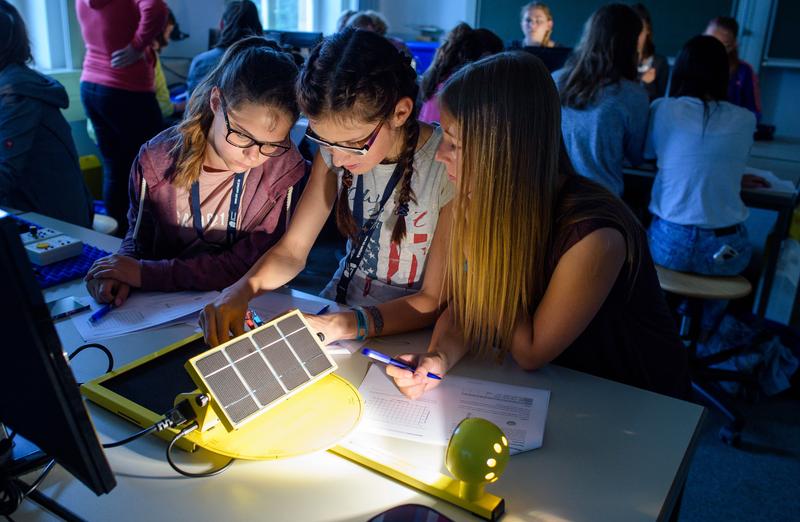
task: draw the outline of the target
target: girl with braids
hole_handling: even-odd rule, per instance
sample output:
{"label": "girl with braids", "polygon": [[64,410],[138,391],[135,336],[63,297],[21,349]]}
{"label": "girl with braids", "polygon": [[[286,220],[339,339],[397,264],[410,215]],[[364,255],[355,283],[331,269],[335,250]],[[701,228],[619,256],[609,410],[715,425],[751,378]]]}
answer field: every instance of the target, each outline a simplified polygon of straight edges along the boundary
{"label": "girl with braids", "polygon": [[386,369],[402,392],[415,398],[441,381],[426,378],[427,372],[444,375],[469,351],[504,361],[508,355],[527,371],[539,368],[550,362],[675,397],[685,397],[689,390],[687,358],[661,291],[641,226],[622,201],[596,183],[575,174],[565,151],[561,134],[559,98],[556,87],[542,61],[526,53],[501,53],[466,66],[447,81],[440,96],[444,135],[439,155],[456,181],[451,238],[444,286],[449,305],[437,321],[427,353],[407,354],[400,358],[416,366],[415,373],[391,366]]}
{"label": "girl with braids", "polygon": [[271,43],[260,37],[249,37],[234,44],[228,49],[219,65],[196,89],[182,123],[159,134],[142,147],[132,167],[129,184],[130,204],[128,215],[130,228],[117,254],[96,261],[86,276],[88,291],[98,301],[122,305],[131,288],[160,291],[221,289],[236,281],[280,236],[285,228],[292,188],[305,174],[306,164],[289,138],[289,132],[299,114],[294,91],[298,69],[289,55],[274,49]]}
{"label": "girl with braids", "polygon": [[421,92],[422,105],[419,118],[423,122],[439,122],[440,114],[438,108],[438,102],[435,95],[447,78],[454,72],[467,63],[475,61],[485,56],[501,52],[504,46],[502,40],[494,33],[486,29],[473,29],[467,24],[462,22],[450,31],[446,40],[437,50],[432,65],[425,72],[422,79]]}
{"label": "girl with braids", "polygon": [[309,180],[286,233],[241,280],[223,292],[200,316],[207,340],[212,346],[228,340],[229,333],[241,334],[248,301],[259,294],[285,284],[303,269],[309,252],[334,205],[338,228],[348,239],[346,253],[323,295],[344,304],[366,306],[351,311],[308,318],[327,343],[340,338],[362,338],[368,334],[386,334],[432,323],[439,309],[441,264],[434,266],[428,261],[430,251],[446,247],[440,243],[443,226],[449,226],[449,204],[453,189],[443,165],[434,160],[442,136],[441,129],[416,121],[417,78],[408,58],[399,53],[391,43],[375,33],[351,28],[328,37],[312,51],[298,82],[298,102],[309,121],[308,138],[320,145]]}

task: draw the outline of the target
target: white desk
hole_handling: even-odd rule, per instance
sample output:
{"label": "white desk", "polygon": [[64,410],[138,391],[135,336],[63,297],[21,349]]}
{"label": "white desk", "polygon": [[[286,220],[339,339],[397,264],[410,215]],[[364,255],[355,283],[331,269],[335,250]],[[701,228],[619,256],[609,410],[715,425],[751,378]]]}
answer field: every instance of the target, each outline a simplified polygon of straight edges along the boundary
{"label": "white desk", "polygon": [[[509,364],[503,366],[465,361],[453,373],[552,390],[543,448],[512,457],[505,474],[489,490],[506,498],[506,515],[502,520],[594,520],[639,521],[668,519],[683,487],[703,409],[698,406],[551,365],[531,374]],[[137,521],[144,520],[177,520],[362,521],[397,504],[414,503],[429,505],[455,520],[479,520],[462,510],[404,486],[328,452],[281,461],[236,463],[221,476],[205,479],[188,479],[177,476],[164,461],[165,442],[150,436],[120,448],[105,451],[119,484],[110,494],[98,498],[58,465],[39,490],[89,520]],[[189,326],[174,326],[109,340],[106,344],[113,351],[118,366],[163,347],[192,333]],[[95,405],[87,403],[96,427],[104,441],[116,440],[134,432],[134,426]],[[373,341],[382,350],[393,354],[426,348],[429,330]],[[102,248],[113,249],[118,240],[94,232],[29,214],[24,217],[59,229]],[[104,356],[88,351],[73,360],[77,380],[87,380],[104,370]],[[367,359],[357,356],[335,356],[342,376],[358,384],[366,373]],[[68,319],[56,324],[65,350],[72,350],[83,342]],[[17,521],[50,520],[54,517],[27,501],[14,516]],[[85,294],[83,283],[75,282],[46,291],[47,296]],[[207,462],[210,454],[202,450],[192,455],[178,452],[177,460],[187,466]],[[225,459],[213,460],[217,466]]]}

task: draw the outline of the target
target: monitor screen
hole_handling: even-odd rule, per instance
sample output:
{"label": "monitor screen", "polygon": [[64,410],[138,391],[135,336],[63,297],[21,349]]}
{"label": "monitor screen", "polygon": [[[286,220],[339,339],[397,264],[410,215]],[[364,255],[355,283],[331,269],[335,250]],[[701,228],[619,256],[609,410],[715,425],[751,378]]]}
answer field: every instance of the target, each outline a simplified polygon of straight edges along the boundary
{"label": "monitor screen", "polygon": [[573,49],[568,47],[554,47],[550,48],[546,47],[541,47],[527,46],[522,48],[525,51],[537,56],[544,64],[551,73],[562,68],[566,62]]}
{"label": "monitor screen", "polygon": [[0,294],[0,328],[3,338],[0,348],[0,422],[17,434],[15,444],[23,445],[23,438],[33,443],[48,456],[52,458],[97,494],[108,493],[117,484],[106,459],[72,373],[20,239],[17,222],[4,212],[0,211]]}

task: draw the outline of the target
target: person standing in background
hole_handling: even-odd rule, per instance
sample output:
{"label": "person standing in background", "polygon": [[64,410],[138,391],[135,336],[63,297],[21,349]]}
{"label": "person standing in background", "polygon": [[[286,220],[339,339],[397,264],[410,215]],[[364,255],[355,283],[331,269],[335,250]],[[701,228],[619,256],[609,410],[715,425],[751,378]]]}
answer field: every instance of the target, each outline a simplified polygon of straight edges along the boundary
{"label": "person standing in background", "polygon": [[734,104],[748,109],[755,114],[757,122],[761,119],[761,103],[758,79],[751,65],[739,58],[737,37],[739,30],[739,25],[735,19],[727,16],[719,16],[710,21],[704,34],[717,38],[725,47],[727,53],[729,68],[728,101]]}
{"label": "person standing in background", "polygon": [[189,70],[187,81],[187,93],[189,97],[198,85],[220,61],[224,53],[231,45],[248,36],[262,36],[263,30],[256,5],[250,0],[237,0],[226,3],[220,23],[220,32],[218,40],[212,48],[198,55],[192,60]]}
{"label": "person standing in background", "polygon": [[639,58],[638,67],[638,80],[647,91],[650,102],[665,95],[669,76],[669,65],[665,57],[656,53],[653,37],[652,21],[648,10],[641,2],[631,6],[639,17],[643,25],[637,45]]}
{"label": "person standing in background", "polygon": [[30,68],[27,64],[32,61],[31,50],[24,22],[15,7],[5,0],[0,0],[0,65],[0,167],[0,204],[19,210],[37,212],[91,229],[93,217],[92,201],[81,174],[77,154],[68,123],[60,111],[68,107],[69,99],[63,86],[53,79]]}
{"label": "person standing in background", "polygon": [[163,0],[78,0],[75,5],[86,49],[81,78],[81,100],[87,115],[93,125],[103,160],[104,178],[103,195],[107,212],[119,223],[118,234],[125,236],[127,225],[128,194],[127,189],[130,169],[140,147],[162,129],[163,121],[154,90],[154,76],[155,54],[152,48],[153,41],[164,28],[167,17],[167,7]]}
{"label": "person standing in background", "polygon": [[538,2],[531,2],[522,7],[521,12],[521,28],[524,35],[524,40],[516,40],[511,43],[510,48],[535,47],[546,47],[551,48],[559,45],[551,39],[554,23],[551,11],[546,4]]}

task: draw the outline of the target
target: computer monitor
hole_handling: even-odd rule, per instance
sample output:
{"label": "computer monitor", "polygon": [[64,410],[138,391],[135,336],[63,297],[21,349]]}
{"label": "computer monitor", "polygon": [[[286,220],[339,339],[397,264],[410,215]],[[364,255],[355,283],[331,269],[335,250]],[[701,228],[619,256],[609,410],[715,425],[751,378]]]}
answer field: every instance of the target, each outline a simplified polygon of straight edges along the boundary
{"label": "computer monitor", "polygon": [[264,30],[264,37],[277,42],[281,45],[298,50],[309,50],[314,48],[323,38],[323,34],[319,32],[303,32],[293,31],[271,30]]}
{"label": "computer monitor", "polygon": [[0,211],[0,300],[0,330],[2,337],[0,349],[0,422],[15,433],[10,459],[7,453],[0,462],[0,476],[26,470],[16,460],[37,461],[26,448],[35,444],[43,454],[57,462],[98,495],[109,492],[117,485],[80,394],[79,389],[64,353],[40,289],[36,282],[21,241],[17,222],[7,213]]}
{"label": "computer monitor", "polygon": [[566,47],[552,47],[552,48],[537,46],[526,46],[521,49],[525,51],[537,56],[544,64],[551,73],[562,68],[566,62],[573,49]]}

